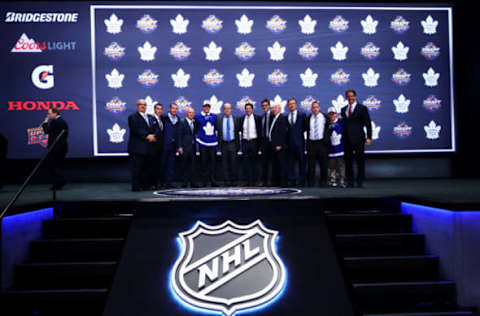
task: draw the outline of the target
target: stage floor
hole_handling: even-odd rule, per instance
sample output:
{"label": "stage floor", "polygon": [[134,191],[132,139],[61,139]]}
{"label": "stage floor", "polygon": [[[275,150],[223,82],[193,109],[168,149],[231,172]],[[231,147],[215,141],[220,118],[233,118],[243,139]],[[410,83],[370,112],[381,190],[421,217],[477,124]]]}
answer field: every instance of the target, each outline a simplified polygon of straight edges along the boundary
{"label": "stage floor", "polygon": [[[384,179],[380,180],[367,180],[363,188],[344,189],[338,188],[297,188],[300,192],[287,194],[231,197],[193,196],[174,196],[153,194],[153,191],[131,192],[129,183],[68,183],[63,190],[57,192],[57,201],[157,201],[193,199],[228,199],[237,198],[242,199],[313,198],[394,198],[402,201],[406,200],[433,205],[445,205],[457,209],[480,209],[480,179]],[[29,185],[16,204],[15,208],[31,206],[36,204],[52,201],[52,192],[48,189],[50,185]],[[0,192],[0,206],[3,208],[13,196],[20,185],[6,185]]]}

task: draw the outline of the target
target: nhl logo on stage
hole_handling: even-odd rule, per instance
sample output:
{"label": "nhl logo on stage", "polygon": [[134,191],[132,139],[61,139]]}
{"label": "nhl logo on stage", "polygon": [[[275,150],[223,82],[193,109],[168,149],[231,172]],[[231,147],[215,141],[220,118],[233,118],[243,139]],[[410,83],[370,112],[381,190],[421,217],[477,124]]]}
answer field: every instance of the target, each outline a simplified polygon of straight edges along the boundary
{"label": "nhl logo on stage", "polygon": [[261,221],[257,220],[247,225],[240,225],[229,221],[217,226],[211,226],[199,221],[189,230],[179,234],[181,253],[171,272],[171,286],[176,297],[185,304],[204,311],[219,312],[226,316],[230,316],[237,312],[263,307],[281,295],[286,283],[286,270],[276,251],[275,242],[278,236],[278,232],[266,228]]}

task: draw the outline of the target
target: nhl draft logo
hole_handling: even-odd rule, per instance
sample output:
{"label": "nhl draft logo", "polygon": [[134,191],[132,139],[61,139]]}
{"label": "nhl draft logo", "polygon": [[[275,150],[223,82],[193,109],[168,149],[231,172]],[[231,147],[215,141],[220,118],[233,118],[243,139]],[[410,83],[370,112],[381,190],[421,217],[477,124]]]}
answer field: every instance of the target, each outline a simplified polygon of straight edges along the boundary
{"label": "nhl draft logo", "polygon": [[341,68],[335,72],[331,74],[331,79],[330,77],[331,82],[332,82],[339,86],[343,86],[344,85],[350,81],[350,74],[347,73]]}
{"label": "nhl draft logo", "polygon": [[191,106],[192,103],[183,96],[179,96],[174,102],[178,107],[178,111],[181,113],[186,112],[186,109]]}
{"label": "nhl draft logo", "polygon": [[242,111],[240,112],[245,112],[245,104],[250,103],[255,107],[255,105],[256,101],[255,101],[251,98],[248,96],[243,96],[241,99],[236,102],[236,106],[237,110]]}
{"label": "nhl draft logo", "polygon": [[434,43],[430,42],[429,41],[421,50],[421,54],[428,60],[433,60],[437,58],[440,54],[440,47],[436,46]]}
{"label": "nhl draft logo", "polygon": [[349,27],[349,21],[345,20],[342,16],[339,15],[329,22],[329,28],[333,31],[337,33],[342,33],[346,31]]}
{"label": "nhl draft logo", "polygon": [[407,125],[406,123],[402,122],[393,128],[393,134],[399,138],[402,139],[406,138],[410,136],[412,132],[412,127]]}
{"label": "nhl draft logo", "polygon": [[286,268],[277,253],[275,245],[278,235],[278,231],[271,230],[265,227],[261,221],[257,220],[247,225],[241,225],[228,221],[216,226],[211,226],[199,221],[190,230],[180,233],[178,238],[181,248],[181,253],[174,265],[170,275],[170,282],[171,288],[175,295],[180,301],[204,311],[220,312],[225,316],[230,316],[247,309],[251,310],[269,303],[281,295],[286,285]]}
{"label": "nhl draft logo", "polygon": [[212,34],[219,32],[222,28],[223,27],[222,25],[223,21],[219,19],[214,15],[211,15],[206,18],[206,19],[202,21],[202,28],[209,33]]}
{"label": "nhl draft logo", "polygon": [[411,74],[406,71],[402,68],[396,71],[392,76],[392,80],[398,85],[400,86],[404,86],[408,84],[411,80]]}
{"label": "nhl draft logo", "polygon": [[379,56],[380,52],[380,47],[376,46],[374,43],[370,42],[361,48],[361,55],[367,59],[369,60],[373,60],[375,59]]}
{"label": "nhl draft logo", "polygon": [[211,69],[210,71],[203,76],[203,82],[207,84],[208,86],[212,87],[216,87],[222,83],[223,83],[224,79],[223,80],[224,75],[220,73],[215,69]]}
{"label": "nhl draft logo", "polygon": [[300,106],[304,111],[309,112],[311,111],[311,107],[313,102],[317,100],[312,96],[310,95],[304,98],[304,99],[300,101]]}
{"label": "nhl draft logo", "polygon": [[391,20],[390,26],[396,33],[400,34],[406,32],[409,28],[411,23],[401,16],[397,16],[392,22]]}
{"label": "nhl draft logo", "polygon": [[255,47],[251,46],[248,42],[242,42],[235,50],[235,54],[240,60],[245,61],[246,61],[252,58],[255,54]]}
{"label": "nhl draft logo", "polygon": [[423,102],[423,107],[428,111],[432,112],[436,112],[441,106],[441,104],[442,100],[437,98],[435,95],[431,95],[424,99]]}
{"label": "nhl draft logo", "polygon": [[136,27],[144,33],[148,34],[149,33],[153,32],[157,27],[157,20],[154,19],[149,15],[148,14],[137,20]]}
{"label": "nhl draft logo", "polygon": [[123,112],[126,110],[126,103],[117,97],[115,97],[108,102],[107,101],[105,108],[110,112],[116,114]]}
{"label": "nhl draft logo", "polygon": [[42,127],[36,127],[32,128],[28,128],[27,130],[28,140],[28,145],[40,144],[42,147],[46,148],[48,144],[48,134],[45,134]]}
{"label": "nhl draft logo", "polygon": [[144,86],[148,88],[150,88],[154,86],[158,81],[158,75],[154,73],[149,69],[145,70],[145,71],[138,75],[138,77],[137,81]]}
{"label": "nhl draft logo", "polygon": [[266,28],[270,30],[271,32],[275,33],[279,33],[283,32],[286,28],[286,25],[287,21],[283,19],[279,16],[278,15],[274,15],[271,19],[268,20],[266,24]]}
{"label": "nhl draft logo", "polygon": [[191,52],[189,51],[192,49],[182,42],[177,42],[174,46],[170,48],[170,55],[176,59],[177,60],[181,61],[186,59],[190,56]]}
{"label": "nhl draft logo", "polygon": [[121,58],[125,55],[125,48],[120,45],[116,42],[112,42],[111,44],[104,48],[104,55],[111,60],[115,61],[120,59]]}
{"label": "nhl draft logo", "polygon": [[382,101],[373,95],[372,95],[368,97],[363,101],[363,105],[365,105],[368,109],[370,112],[374,112],[380,109]]}
{"label": "nhl draft logo", "polygon": [[318,47],[315,47],[312,43],[308,42],[307,42],[300,47],[299,46],[298,55],[299,55],[305,60],[311,60],[317,56],[318,54]]}
{"label": "nhl draft logo", "polygon": [[288,74],[282,72],[280,69],[277,69],[272,72],[272,73],[268,75],[268,82],[269,82],[273,85],[278,87],[284,85],[287,81]]}

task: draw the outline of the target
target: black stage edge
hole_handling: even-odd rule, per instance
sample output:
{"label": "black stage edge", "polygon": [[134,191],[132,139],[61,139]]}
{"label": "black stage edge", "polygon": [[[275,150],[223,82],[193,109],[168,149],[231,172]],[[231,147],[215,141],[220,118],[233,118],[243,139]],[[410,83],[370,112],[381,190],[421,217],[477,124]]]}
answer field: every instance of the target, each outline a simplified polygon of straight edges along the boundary
{"label": "black stage edge", "polygon": [[250,223],[259,219],[269,228],[279,231],[278,253],[287,268],[287,284],[282,296],[266,309],[262,310],[261,315],[333,315],[340,316],[354,315],[352,304],[347,291],[327,228],[325,218],[321,207],[310,200],[281,200],[198,201],[178,201],[167,203],[143,203],[137,205],[118,270],[105,309],[104,316],[116,316],[141,314],[145,316],[154,315],[196,315],[176,302],[169,290],[169,274],[179,254],[176,238],[178,233],[190,229],[198,219],[210,225],[220,224],[228,219],[240,224]]}

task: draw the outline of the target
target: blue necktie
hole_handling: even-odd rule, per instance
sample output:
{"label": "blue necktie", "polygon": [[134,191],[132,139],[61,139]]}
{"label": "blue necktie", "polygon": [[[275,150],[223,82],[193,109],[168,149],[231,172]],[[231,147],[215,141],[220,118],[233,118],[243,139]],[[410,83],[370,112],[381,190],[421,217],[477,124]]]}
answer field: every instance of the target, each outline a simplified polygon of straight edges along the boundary
{"label": "blue necktie", "polygon": [[226,141],[231,141],[231,137],[230,130],[231,132],[230,120],[230,116],[227,117],[226,130],[227,134],[226,137]]}

